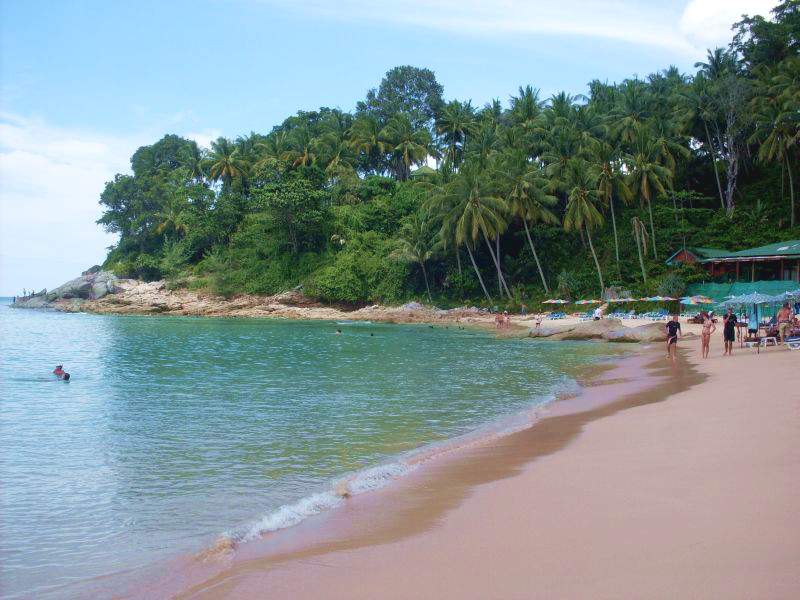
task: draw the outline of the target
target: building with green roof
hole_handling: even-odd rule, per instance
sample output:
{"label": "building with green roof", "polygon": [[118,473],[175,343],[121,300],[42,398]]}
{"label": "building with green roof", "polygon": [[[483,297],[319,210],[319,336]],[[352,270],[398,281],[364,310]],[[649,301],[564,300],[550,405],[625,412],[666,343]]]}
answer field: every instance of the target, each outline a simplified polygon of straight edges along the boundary
{"label": "building with green roof", "polygon": [[723,283],[771,281],[779,281],[800,284],[800,240],[788,240],[786,241],[738,251],[732,251],[710,248],[683,248],[671,256],[666,262],[670,266],[683,263],[698,263],[707,268],[712,283]]}

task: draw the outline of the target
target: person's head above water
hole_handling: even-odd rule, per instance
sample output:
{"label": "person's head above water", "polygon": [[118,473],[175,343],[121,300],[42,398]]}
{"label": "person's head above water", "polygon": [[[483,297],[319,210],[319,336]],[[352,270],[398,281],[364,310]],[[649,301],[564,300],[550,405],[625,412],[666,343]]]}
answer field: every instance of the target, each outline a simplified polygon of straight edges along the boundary
{"label": "person's head above water", "polygon": [[70,379],[70,374],[65,372],[63,376],[63,381],[68,382]]}

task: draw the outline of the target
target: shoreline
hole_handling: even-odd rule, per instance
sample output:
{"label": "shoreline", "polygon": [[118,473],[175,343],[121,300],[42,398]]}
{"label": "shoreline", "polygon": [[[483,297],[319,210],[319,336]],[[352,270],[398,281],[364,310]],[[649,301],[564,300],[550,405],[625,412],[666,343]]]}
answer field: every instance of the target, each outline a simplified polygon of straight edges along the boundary
{"label": "shoreline", "polygon": [[185,289],[169,290],[164,280],[146,283],[134,280],[115,280],[112,291],[97,299],[63,298],[31,303],[25,300],[11,307],[22,309],[55,310],[62,312],[115,315],[212,317],[217,318],[274,318],[292,320],[328,320],[342,325],[358,322],[368,322],[402,324],[426,324],[432,326],[475,328],[494,331],[501,337],[526,337],[559,340],[596,340],[621,343],[654,342],[664,339],[663,323],[640,320],[603,319],[599,321],[582,321],[575,315],[556,320],[543,319],[539,328],[533,314],[511,314],[508,327],[496,329],[495,314],[485,309],[465,306],[449,309],[442,309],[413,302],[398,306],[374,305],[350,309],[325,304],[308,298],[296,290],[272,296],[241,295],[228,299]]}
{"label": "shoreline", "polygon": [[[368,493],[345,497],[344,502],[322,513],[311,516],[289,528],[268,533],[240,545],[225,539],[197,555],[183,559],[167,569],[171,574],[158,581],[149,580],[145,593],[132,593],[130,597],[191,597],[217,587],[217,578],[226,579],[243,570],[248,573],[253,567],[311,560],[325,552],[368,547],[402,539],[421,533],[468,496],[472,487],[505,478],[539,456],[553,452],[579,434],[582,425],[607,410],[622,410],[616,399],[621,392],[625,399],[637,396],[636,403],[644,400],[638,396],[664,380],[654,365],[654,347],[643,353],[628,352],[596,364],[582,366],[572,375],[580,382],[580,391],[531,409],[528,422],[510,431],[487,428],[417,456],[419,463],[402,477]],[[446,492],[431,502],[431,489]],[[510,447],[516,450],[505,456],[496,456],[497,452],[507,452]],[[465,466],[471,471],[468,480],[464,480]],[[474,460],[479,460],[483,466],[474,470]],[[550,431],[551,421],[556,429]]]}
{"label": "shoreline", "polygon": [[[611,369],[586,389],[617,399],[576,412],[563,403],[532,427],[426,467],[398,484],[349,501],[343,509],[299,527],[289,536],[275,536],[233,558],[212,577],[176,596],[196,599],[273,597],[304,598],[435,597],[439,598],[528,597],[532,592],[551,597],[795,597],[800,590],[800,542],[793,533],[800,530],[800,452],[795,445],[800,403],[800,381],[791,352],[781,348],[757,355],[743,350],[728,359],[718,355],[702,362],[696,342],[681,348],[681,361],[675,368],[664,361],[659,347],[649,365],[649,386],[620,397],[620,387],[628,383]],[[794,368],[772,394],[759,394],[761,379]],[[755,375],[742,384],[730,377],[747,372]],[[721,334],[712,341],[712,351],[721,352]]]}

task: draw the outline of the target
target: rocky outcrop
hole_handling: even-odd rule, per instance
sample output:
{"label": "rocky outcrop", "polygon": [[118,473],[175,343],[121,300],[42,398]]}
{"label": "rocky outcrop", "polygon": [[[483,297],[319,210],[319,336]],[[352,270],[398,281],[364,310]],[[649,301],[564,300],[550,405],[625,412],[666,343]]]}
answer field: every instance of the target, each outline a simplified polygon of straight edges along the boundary
{"label": "rocky outcrop", "polygon": [[618,319],[608,318],[595,321],[587,321],[562,325],[560,324],[544,325],[529,332],[531,337],[559,340],[587,340],[598,339],[615,342],[646,342],[663,341],[665,337],[664,322],[649,323],[633,327],[627,327]]}
{"label": "rocky outcrop", "polygon": [[79,277],[75,278],[48,292],[43,291],[26,298],[17,300],[13,306],[20,308],[42,308],[55,307],[59,304],[67,301],[73,305],[79,304],[83,301],[95,301],[118,291],[118,279],[113,273],[92,268]]}

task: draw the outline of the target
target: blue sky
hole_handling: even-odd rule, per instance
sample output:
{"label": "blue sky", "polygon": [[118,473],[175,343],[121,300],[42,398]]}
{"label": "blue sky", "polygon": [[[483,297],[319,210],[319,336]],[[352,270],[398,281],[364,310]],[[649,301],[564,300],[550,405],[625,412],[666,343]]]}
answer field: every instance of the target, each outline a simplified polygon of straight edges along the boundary
{"label": "blue sky", "polygon": [[0,295],[19,293],[23,287],[51,288],[102,259],[113,239],[94,224],[99,215],[97,200],[104,182],[128,168],[128,157],[138,147],[171,132],[186,135],[204,144],[217,135],[234,136],[251,131],[266,131],[296,110],[330,106],[350,110],[392,65],[407,64],[432,68],[449,98],[470,98],[479,105],[495,97],[505,101],[520,85],[533,84],[546,96],[563,89],[580,94],[592,78],[613,81],[675,65],[689,72],[706,47],[727,43],[730,25],[743,12],[767,12],[773,0],[680,0],[657,2],[638,0],[562,0],[558,3],[529,0],[412,0],[408,1],[356,0],[291,2],[282,0],[209,0],[157,2],[57,2],[0,0]]}

